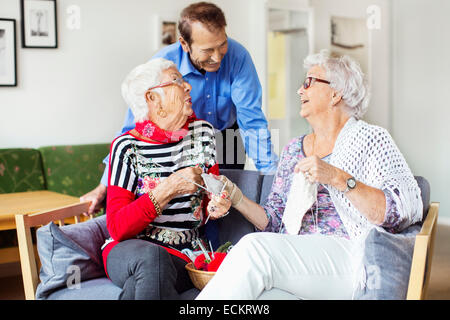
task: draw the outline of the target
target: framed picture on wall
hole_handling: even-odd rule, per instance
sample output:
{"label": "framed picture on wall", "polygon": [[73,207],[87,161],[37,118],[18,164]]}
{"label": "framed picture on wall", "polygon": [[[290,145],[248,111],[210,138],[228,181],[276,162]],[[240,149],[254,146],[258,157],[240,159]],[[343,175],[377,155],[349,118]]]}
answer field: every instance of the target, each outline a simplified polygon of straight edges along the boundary
{"label": "framed picture on wall", "polygon": [[154,24],[153,28],[154,32],[154,50],[156,51],[168,45],[175,43],[178,39],[177,20],[177,16],[166,16],[154,15]]}
{"label": "framed picture on wall", "polygon": [[57,27],[56,4],[56,0],[21,0],[22,37],[22,48],[57,48]]}
{"label": "framed picture on wall", "polygon": [[0,86],[17,86],[16,69],[17,71],[16,62],[16,36],[15,21],[17,20],[11,19],[4,19],[0,18]]}
{"label": "framed picture on wall", "polygon": [[330,21],[331,25],[331,52],[339,56],[342,55],[349,55],[359,62],[364,73],[369,73],[369,32],[366,19],[359,18],[337,17],[332,16]]}

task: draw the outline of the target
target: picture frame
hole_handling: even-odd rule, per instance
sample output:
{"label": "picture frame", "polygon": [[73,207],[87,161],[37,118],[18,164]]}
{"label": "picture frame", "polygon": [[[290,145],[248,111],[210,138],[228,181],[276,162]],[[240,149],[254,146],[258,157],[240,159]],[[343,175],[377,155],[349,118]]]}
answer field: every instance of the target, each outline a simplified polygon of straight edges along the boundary
{"label": "picture frame", "polygon": [[22,32],[22,48],[58,48],[57,27],[56,0],[21,0],[21,10]]}
{"label": "picture frame", "polygon": [[17,76],[16,53],[16,19],[6,19],[0,18],[0,86],[17,86]]}
{"label": "picture frame", "polygon": [[153,26],[154,34],[153,33],[154,39],[154,50],[156,51],[164,47],[174,43],[178,40],[179,35],[178,28],[178,22],[176,16],[168,16],[154,15],[154,22]]}
{"label": "picture frame", "polygon": [[360,18],[343,17],[333,16],[330,19],[330,24],[331,34],[330,45],[331,53],[338,56],[344,55],[348,55],[356,60],[360,65],[362,70],[365,74],[369,74],[369,70],[370,60],[369,56],[370,44],[369,30],[367,27],[367,23],[366,19]]}

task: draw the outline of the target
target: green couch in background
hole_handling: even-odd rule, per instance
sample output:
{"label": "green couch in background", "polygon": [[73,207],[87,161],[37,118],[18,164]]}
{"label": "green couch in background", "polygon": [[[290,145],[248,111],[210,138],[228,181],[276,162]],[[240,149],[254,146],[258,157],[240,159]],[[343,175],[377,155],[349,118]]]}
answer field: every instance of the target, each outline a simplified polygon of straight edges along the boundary
{"label": "green couch in background", "polygon": [[38,149],[42,157],[43,170],[46,184],[46,189],[52,191],[79,197],[93,189],[98,185],[105,167],[102,161],[109,152],[110,144],[92,144],[90,145],[80,145],[56,146],[42,147]]}
{"label": "green couch in background", "polygon": [[42,161],[40,152],[36,149],[0,149],[0,193],[25,192],[23,191],[45,190],[45,179],[42,167]]}
{"label": "green couch in background", "polygon": [[[110,143],[102,144],[71,145],[55,146],[45,146],[37,149],[21,148],[0,149],[0,193],[25,192],[25,191],[48,190],[78,197],[90,191],[98,185],[104,170],[103,160],[109,152]],[[17,246],[17,238],[15,230],[0,231],[0,248]],[[3,257],[0,253],[0,263],[11,262],[12,258]]]}
{"label": "green couch in background", "polygon": [[22,192],[26,191],[43,190],[49,190],[74,196],[80,196],[91,190],[97,186],[103,173],[104,167],[102,161],[109,152],[110,144],[87,144],[85,145],[47,146],[36,149],[25,149],[21,148],[9,149],[0,149],[0,193]]}

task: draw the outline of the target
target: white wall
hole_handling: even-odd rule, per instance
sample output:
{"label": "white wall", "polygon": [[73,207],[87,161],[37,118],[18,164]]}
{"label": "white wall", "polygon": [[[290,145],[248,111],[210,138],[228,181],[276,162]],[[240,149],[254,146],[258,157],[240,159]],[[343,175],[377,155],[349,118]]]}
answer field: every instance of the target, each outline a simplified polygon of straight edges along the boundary
{"label": "white wall", "polygon": [[[0,0],[0,17],[16,19],[18,87],[0,87],[0,148],[17,147],[36,147],[48,145],[75,144],[110,142],[122,124],[126,109],[120,93],[120,85],[127,73],[135,66],[149,59],[154,52],[153,15],[157,14],[166,17],[178,17],[182,8],[195,1],[189,0],[127,0],[59,0],[57,9],[58,25],[58,49],[39,49],[21,48],[20,0]],[[230,36],[245,44],[251,42],[253,30],[249,18],[249,8],[253,1],[222,0],[214,2],[223,8],[228,21],[227,31]],[[66,27],[67,7],[74,4],[81,8],[81,30],[70,30]],[[263,6],[263,1],[256,0]]]}
{"label": "white wall", "polygon": [[393,84],[392,107],[392,133],[395,140],[407,159],[414,173],[426,177],[431,185],[431,200],[441,202],[440,213],[441,220],[450,220],[450,111],[450,20],[448,16],[450,12],[450,0],[397,0],[393,2],[392,23],[392,66]]}
{"label": "white wall", "polygon": [[450,166],[448,160],[450,156],[450,103],[450,41],[448,37],[450,30],[450,21],[447,16],[450,11],[450,0],[396,0],[392,1],[380,0],[309,0],[315,12],[315,51],[329,47],[330,37],[330,27],[329,18],[333,15],[347,17],[365,17],[367,6],[375,4],[381,8],[381,30],[372,30],[372,42],[371,55],[372,63],[370,76],[372,91],[371,103],[365,119],[388,129],[404,155],[414,174],[426,177],[431,185],[431,200],[441,202],[440,216],[442,221],[450,222],[450,203],[449,198]]}
{"label": "white wall", "polygon": [[[20,2],[16,0],[0,0],[0,18],[16,18],[18,81],[18,87],[0,87],[0,148],[15,147],[36,147],[48,145],[109,142],[121,126],[126,108],[120,95],[120,85],[124,77],[134,66],[147,60],[153,53],[152,15],[177,16],[182,8],[194,0],[127,0],[58,0],[58,33],[59,47],[55,49],[21,49]],[[450,127],[447,123],[450,118],[450,59],[450,44],[447,34],[450,29],[450,21],[447,16],[450,11],[450,2],[446,0],[309,0],[315,12],[315,51],[330,46],[330,16],[365,17],[368,5],[377,4],[381,9],[381,29],[373,31],[372,101],[367,117],[369,121],[389,129],[415,174],[425,176],[431,183],[432,200],[441,202],[440,216],[450,218],[450,208],[448,186],[450,175],[448,160],[450,156]],[[228,22],[227,33],[245,45],[252,56],[264,89],[266,85],[266,35],[265,8],[268,2],[274,2],[287,7],[308,5],[308,0],[216,0],[217,4],[224,9]],[[81,8],[81,30],[68,30],[65,25],[67,6],[75,4]]]}
{"label": "white wall", "polygon": [[330,21],[331,16],[354,18],[367,18],[367,8],[371,5],[377,5],[381,10],[381,28],[378,30],[370,30],[371,41],[370,54],[372,62],[370,68],[371,72],[368,75],[372,91],[372,95],[370,105],[364,119],[374,124],[390,129],[390,64],[390,0],[310,0],[310,4],[314,9],[315,17],[314,22],[315,34],[314,51],[317,52],[321,49],[330,49],[331,28]]}
{"label": "white wall", "polygon": [[[0,148],[13,147],[36,147],[46,145],[94,143],[111,141],[114,134],[121,126],[125,112],[125,106],[120,94],[120,84],[127,73],[133,67],[149,58],[153,52],[152,13],[176,14],[190,1],[182,0],[171,0],[171,5],[167,7],[167,1],[122,0],[59,0],[57,9],[58,21],[58,49],[37,49],[21,48],[20,0],[1,0],[0,5],[0,16],[16,19],[17,43],[18,87],[0,88]],[[67,6],[77,4],[81,9],[81,30],[66,29]]]}

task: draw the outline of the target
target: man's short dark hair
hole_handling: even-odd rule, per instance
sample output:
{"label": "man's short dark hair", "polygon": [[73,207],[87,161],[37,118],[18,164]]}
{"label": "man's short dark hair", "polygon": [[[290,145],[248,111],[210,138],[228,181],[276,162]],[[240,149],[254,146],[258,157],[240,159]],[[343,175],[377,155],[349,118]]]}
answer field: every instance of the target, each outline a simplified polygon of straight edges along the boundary
{"label": "man's short dark hair", "polygon": [[204,2],[199,2],[190,5],[184,9],[181,13],[179,22],[178,27],[180,34],[190,47],[192,43],[192,36],[191,38],[192,31],[191,24],[196,21],[201,23],[211,32],[222,29],[226,26],[226,21],[225,16],[223,12],[219,7],[212,3]]}

